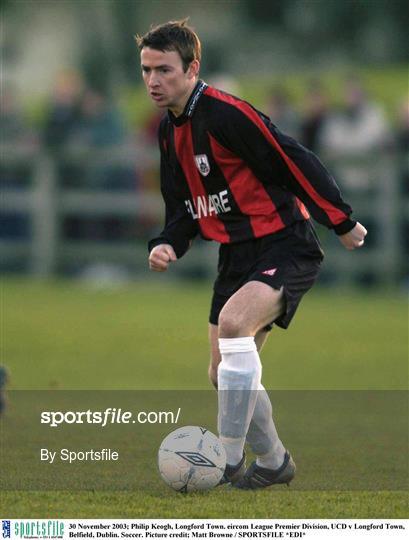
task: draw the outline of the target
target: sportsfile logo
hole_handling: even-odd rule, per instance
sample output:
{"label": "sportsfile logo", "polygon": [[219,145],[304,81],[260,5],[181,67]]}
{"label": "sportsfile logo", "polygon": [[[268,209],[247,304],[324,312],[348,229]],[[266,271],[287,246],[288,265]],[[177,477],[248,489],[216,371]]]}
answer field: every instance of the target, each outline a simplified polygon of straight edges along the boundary
{"label": "sportsfile logo", "polygon": [[23,520],[25,521],[16,521],[13,527],[14,537],[25,539],[42,538],[62,538],[64,534],[64,523],[56,520],[40,521],[39,520],[33,521]]}
{"label": "sportsfile logo", "polygon": [[11,537],[11,529],[10,520],[3,520],[2,523],[2,538],[6,539]]}

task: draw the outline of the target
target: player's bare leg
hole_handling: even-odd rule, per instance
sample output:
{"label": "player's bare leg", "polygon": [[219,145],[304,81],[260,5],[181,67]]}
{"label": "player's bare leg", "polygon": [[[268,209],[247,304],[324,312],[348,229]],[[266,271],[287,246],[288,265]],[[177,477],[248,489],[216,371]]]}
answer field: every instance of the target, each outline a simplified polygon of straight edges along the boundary
{"label": "player's bare leg", "polygon": [[218,326],[219,332],[219,338],[225,338],[254,337],[262,329],[278,317],[284,311],[284,295],[282,289],[277,290],[264,283],[257,281],[250,281],[238,290],[228,301],[223,308],[219,316]]}

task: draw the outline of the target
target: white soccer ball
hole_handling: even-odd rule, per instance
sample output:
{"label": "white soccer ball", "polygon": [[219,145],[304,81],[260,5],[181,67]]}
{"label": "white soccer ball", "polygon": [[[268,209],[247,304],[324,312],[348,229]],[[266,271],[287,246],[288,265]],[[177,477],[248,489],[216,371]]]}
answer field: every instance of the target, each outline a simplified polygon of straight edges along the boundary
{"label": "white soccer ball", "polygon": [[206,429],[198,426],[187,426],[178,429],[169,434],[163,441],[158,451],[158,464],[160,473],[164,481],[173,489],[180,492],[188,492],[206,490],[215,487],[222,478],[226,464],[226,455],[223,445],[215,435]]}

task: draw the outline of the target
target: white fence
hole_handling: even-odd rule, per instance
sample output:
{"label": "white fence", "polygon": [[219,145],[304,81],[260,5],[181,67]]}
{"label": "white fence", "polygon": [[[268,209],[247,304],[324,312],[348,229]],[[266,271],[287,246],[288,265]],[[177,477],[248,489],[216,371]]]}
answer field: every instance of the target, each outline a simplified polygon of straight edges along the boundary
{"label": "white fence", "polygon": [[[18,216],[27,222],[26,234],[17,237],[7,230],[3,231],[0,240],[2,270],[23,270],[36,276],[43,277],[72,268],[80,269],[96,263],[107,263],[127,267],[134,274],[146,274],[146,238],[162,223],[163,206],[159,192],[137,189],[116,190],[93,186],[62,187],[58,177],[58,164],[54,158],[45,153],[12,148],[2,148],[2,167],[11,170],[18,166],[25,166],[31,179],[25,186],[14,186],[6,183],[1,192],[3,219]],[[403,176],[407,166],[406,158],[387,151],[365,158],[334,161],[328,164],[340,183],[346,198],[354,208],[354,214],[369,230],[367,246],[358,252],[346,252],[332,233],[320,227],[319,233],[327,255],[324,276],[338,283],[373,281],[380,284],[392,284],[404,278],[406,270],[407,244],[405,237],[409,222],[409,190],[403,186]],[[130,238],[109,241],[105,238],[89,239],[82,237],[71,239],[66,236],[63,224],[67,216],[97,220],[109,216],[119,221],[127,220],[131,223],[146,223],[150,225]],[[80,154],[75,159],[84,166],[103,159],[105,164],[126,163],[134,170],[155,174],[157,154],[106,151],[102,154]],[[198,273],[203,276],[214,274],[216,247],[212,243],[201,242],[177,265],[181,272]]]}

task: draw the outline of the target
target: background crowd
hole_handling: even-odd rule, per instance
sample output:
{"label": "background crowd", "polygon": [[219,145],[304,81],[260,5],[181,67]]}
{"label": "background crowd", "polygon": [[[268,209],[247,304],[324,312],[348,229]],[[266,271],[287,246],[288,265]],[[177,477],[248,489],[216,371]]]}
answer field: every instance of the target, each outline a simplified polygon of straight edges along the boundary
{"label": "background crowd", "polygon": [[[408,13],[406,2],[381,0],[345,3],[316,1],[256,2],[241,0],[234,2],[114,2],[70,1],[58,3],[39,0],[35,9],[32,2],[3,2],[2,17],[6,31],[0,44],[4,70],[1,96],[0,145],[2,152],[0,175],[3,204],[0,226],[1,271],[29,271],[42,266],[42,272],[67,271],[67,264],[30,263],[30,257],[57,259],[58,246],[66,241],[139,244],[145,246],[147,238],[156,233],[162,222],[157,143],[157,128],[163,112],[154,109],[141,84],[138,54],[133,35],[146,31],[150,23],[188,15],[203,40],[202,79],[220,89],[247,99],[270,118],[282,130],[316,153],[326,163],[343,189],[355,192],[347,195],[370,228],[367,245],[375,247],[383,229],[389,231],[378,245],[390,245],[395,234],[400,240],[393,252],[409,253],[409,222],[406,199],[409,194],[408,151],[409,127],[409,94],[407,86],[407,54],[404,46]],[[408,269],[401,262],[394,276],[404,281]],[[380,207],[384,196],[385,211]]]}

